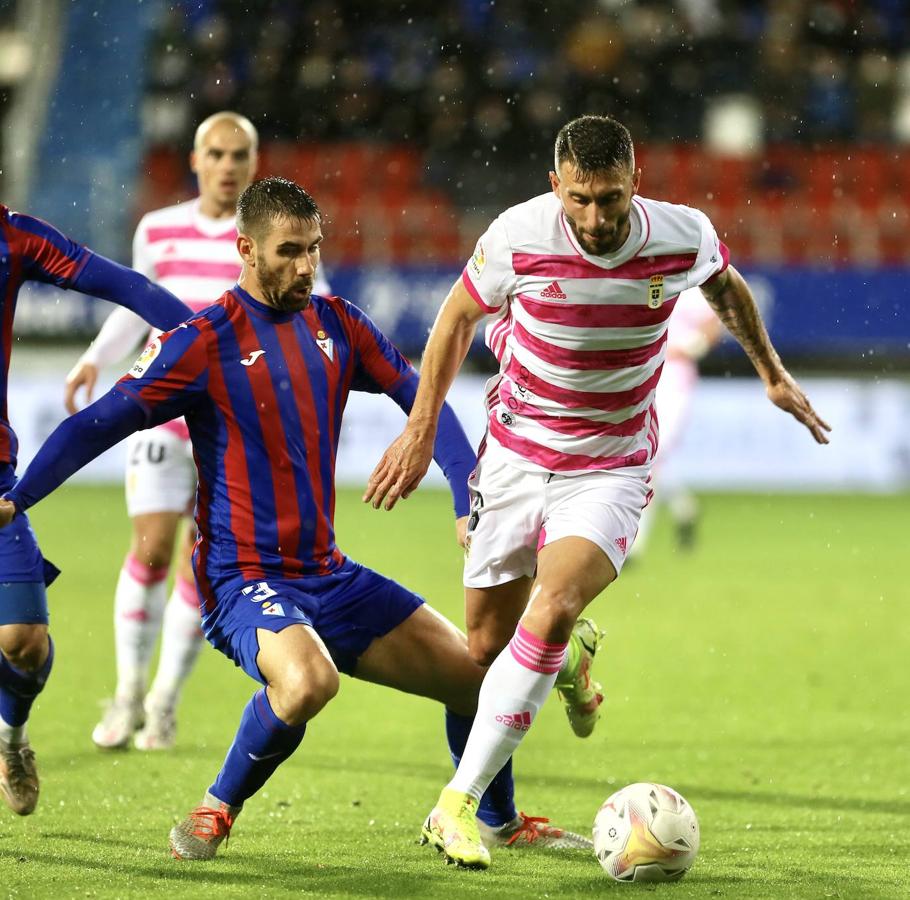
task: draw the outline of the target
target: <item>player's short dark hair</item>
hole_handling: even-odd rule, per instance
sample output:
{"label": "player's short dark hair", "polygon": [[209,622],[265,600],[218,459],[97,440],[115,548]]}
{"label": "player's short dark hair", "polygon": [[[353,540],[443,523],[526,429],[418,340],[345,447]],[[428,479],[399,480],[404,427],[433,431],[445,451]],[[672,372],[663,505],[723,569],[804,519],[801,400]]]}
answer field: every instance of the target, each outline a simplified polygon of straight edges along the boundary
{"label": "player's short dark hair", "polygon": [[634,169],[634,149],[630,131],[623,125],[614,119],[604,116],[586,115],[570,121],[560,129],[555,142],[555,163],[557,175],[562,162],[569,161],[583,178],[588,178],[599,172],[621,169]]}
{"label": "player's short dark hair", "polygon": [[322,214],[317,204],[308,192],[295,182],[281,177],[267,177],[253,182],[242,192],[237,203],[237,228],[241,233],[260,237],[267,232],[274,221],[281,218],[286,218],[319,223],[322,219]]}

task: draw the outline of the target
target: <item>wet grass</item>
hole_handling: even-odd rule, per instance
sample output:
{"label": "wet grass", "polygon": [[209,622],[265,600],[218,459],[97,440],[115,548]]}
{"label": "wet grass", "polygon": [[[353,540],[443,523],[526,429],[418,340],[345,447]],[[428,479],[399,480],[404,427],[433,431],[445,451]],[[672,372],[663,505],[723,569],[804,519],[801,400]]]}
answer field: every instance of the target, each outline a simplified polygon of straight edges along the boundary
{"label": "wet grass", "polygon": [[[101,754],[88,737],[113,680],[111,597],[127,535],[119,488],[67,488],[35,510],[33,520],[46,554],[65,570],[50,596],[59,663],[30,725],[44,781],[37,814],[22,821],[0,809],[0,897],[451,897],[580,897],[613,890],[681,897],[904,897],[910,895],[910,717],[906,711],[910,676],[910,598],[899,547],[906,542],[908,497],[707,496],[699,543],[692,554],[676,553],[668,523],[659,523],[648,554],[592,607],[610,637],[597,669],[609,692],[604,721],[587,742],[572,738],[557,702],[549,703],[515,759],[520,807],[578,830],[587,829],[602,799],[627,782],[650,779],[673,785],[689,799],[701,819],[703,851],[682,883],[652,887],[613,885],[589,855],[498,852],[488,873],[455,871],[415,842],[419,824],[449,772],[440,710],[430,703],[345,679],[340,695],[311,726],[300,750],[243,812],[227,847],[212,864],[178,864],[166,855],[167,829],[199,798],[219,767],[253,683],[214,651],[205,651],[182,704],[177,748],[171,754]],[[459,565],[447,495],[421,491],[393,514],[361,508],[356,492],[341,492],[337,516],[340,545],[353,556],[411,586],[460,623]]]}

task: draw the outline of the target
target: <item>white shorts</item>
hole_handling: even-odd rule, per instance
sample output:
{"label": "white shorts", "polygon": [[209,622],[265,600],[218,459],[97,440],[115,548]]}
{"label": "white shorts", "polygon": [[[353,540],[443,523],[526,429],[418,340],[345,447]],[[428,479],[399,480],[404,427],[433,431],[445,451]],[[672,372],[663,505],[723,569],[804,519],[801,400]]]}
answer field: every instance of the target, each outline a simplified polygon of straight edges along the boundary
{"label": "white shorts", "polygon": [[126,439],[127,455],[125,488],[127,509],[129,517],[158,512],[190,513],[192,509],[196,486],[196,472],[193,460],[191,443],[165,427],[161,426],[132,434]]}
{"label": "white shorts", "polygon": [[637,533],[640,516],[651,497],[650,475],[633,475],[616,469],[569,475],[521,470],[510,463],[499,446],[490,438],[469,481],[472,505],[465,556],[464,586],[480,588],[493,586],[535,574],[539,549],[562,538],[573,536],[589,540],[606,552],[618,575]]}

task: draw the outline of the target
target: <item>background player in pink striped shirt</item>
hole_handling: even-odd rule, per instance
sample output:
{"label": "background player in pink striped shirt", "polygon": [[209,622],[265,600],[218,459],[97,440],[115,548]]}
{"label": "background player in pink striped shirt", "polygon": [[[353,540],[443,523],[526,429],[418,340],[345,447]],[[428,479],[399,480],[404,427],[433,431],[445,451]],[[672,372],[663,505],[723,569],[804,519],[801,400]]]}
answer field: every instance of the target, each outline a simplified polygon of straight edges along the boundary
{"label": "background player in pink striped shirt", "polygon": [[776,354],[749,290],[707,217],[697,210],[637,196],[641,177],[628,129],[609,117],[585,116],[565,124],[557,137],[549,192],[505,211],[480,239],[473,256],[443,304],[425,348],[418,395],[404,432],[390,447],[372,475],[364,499],[388,510],[416,488],[429,466],[439,409],[472,341],[478,322],[489,314],[486,340],[501,366],[487,387],[488,428],[470,484],[473,500],[465,568],[467,626],[472,656],[490,667],[483,683],[476,718],[458,769],[423,826],[423,838],[460,864],[483,868],[491,863],[474,818],[479,796],[519,744],[555,683],[566,701],[574,731],[588,735],[598,715],[598,694],[587,673],[599,631],[579,615],[617,576],[637,531],[640,512],[650,498],[649,475],[659,436],[653,396],[665,358],[668,319],[682,290],[699,286],[718,315],[747,352],[773,403],[803,422],[818,443],[827,443],[827,429]]}
{"label": "background player in pink striped shirt", "polygon": [[[175,711],[181,687],[193,667],[203,640],[190,556],[195,533],[189,519],[197,480],[187,428],[182,418],[127,439],[126,503],[132,526],[132,541],[118,579],[115,595],[115,635],[117,682],[114,698],[91,735],[96,745],[106,749],[125,748],[133,738],[137,749],[168,749],[175,742]],[[250,120],[227,110],[210,116],[197,127],[189,163],[198,180],[198,198],[150,212],[140,220],[133,240],[133,267],[173,292],[196,312],[211,304],[238,280],[241,268],[236,252],[236,199],[253,178],[257,165],[258,135]],[[90,401],[101,366],[117,364],[148,338],[148,327],[128,310],[114,310],[66,380],[66,407],[73,414],[77,394],[82,387]],[[181,519],[186,522],[185,539],[180,542],[174,588],[168,600],[166,586]],[[160,633],[161,647],[157,674],[146,697],[151,658]]]}
{"label": "background player in pink striped shirt", "polygon": [[666,358],[655,396],[655,405],[660,425],[660,445],[654,471],[657,488],[654,499],[642,512],[636,539],[629,552],[629,557],[640,558],[654,524],[659,506],[664,506],[669,512],[675,528],[677,545],[681,550],[690,550],[694,543],[698,512],[697,498],[667,463],[681,443],[689,422],[691,407],[699,378],[698,363],[721,339],[724,329],[718,318],[698,288],[692,288],[680,293],[668,331]]}

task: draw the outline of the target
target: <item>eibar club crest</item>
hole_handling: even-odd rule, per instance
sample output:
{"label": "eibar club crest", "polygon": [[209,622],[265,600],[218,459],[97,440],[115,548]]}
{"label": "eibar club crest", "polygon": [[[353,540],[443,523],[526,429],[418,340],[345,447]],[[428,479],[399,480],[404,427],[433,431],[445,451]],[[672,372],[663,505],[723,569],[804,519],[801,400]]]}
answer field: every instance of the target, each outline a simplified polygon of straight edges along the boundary
{"label": "eibar club crest", "polygon": [[316,343],[331,362],[333,359],[333,340],[329,338],[325,331],[321,329],[319,329],[316,334]]}
{"label": "eibar club crest", "polygon": [[652,309],[658,309],[664,302],[664,275],[654,275],[650,277],[648,292],[648,307]]}

